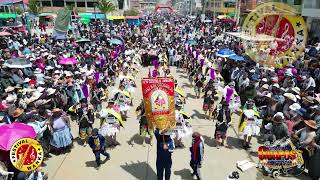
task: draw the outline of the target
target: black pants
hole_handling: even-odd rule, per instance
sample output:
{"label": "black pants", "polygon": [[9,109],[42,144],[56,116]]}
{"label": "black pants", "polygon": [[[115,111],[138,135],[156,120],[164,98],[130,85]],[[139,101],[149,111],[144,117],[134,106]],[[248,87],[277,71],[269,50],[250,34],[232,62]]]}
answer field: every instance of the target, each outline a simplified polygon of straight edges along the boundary
{"label": "black pants", "polygon": [[108,158],[110,158],[109,152],[108,154],[105,150],[101,150],[99,151],[95,151],[94,153],[96,160],[97,165],[100,166],[101,163],[100,158],[100,154],[102,154]]}
{"label": "black pants", "polygon": [[157,180],[163,180],[163,175],[165,170],[165,180],[170,180],[171,173],[171,169],[172,163],[164,162],[166,163],[161,162],[157,162],[156,164],[157,170]]}
{"label": "black pants", "polygon": [[201,168],[200,164],[196,163],[191,161],[190,164],[191,167],[193,171],[193,174],[196,175],[197,179],[197,180],[201,180],[202,178],[201,177],[200,168]]}

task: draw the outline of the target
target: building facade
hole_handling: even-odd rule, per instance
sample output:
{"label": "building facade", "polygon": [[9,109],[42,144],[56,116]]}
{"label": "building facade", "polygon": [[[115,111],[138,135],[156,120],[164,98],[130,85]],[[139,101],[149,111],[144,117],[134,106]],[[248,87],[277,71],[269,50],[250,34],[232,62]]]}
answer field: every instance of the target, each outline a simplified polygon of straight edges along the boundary
{"label": "building facade", "polygon": [[237,4],[236,0],[209,0],[207,4],[206,10],[210,12],[215,12],[216,14],[223,15],[227,15],[233,13],[235,13]]}
{"label": "building facade", "polygon": [[[72,6],[76,8],[80,12],[90,12],[99,11],[99,9],[95,8],[95,6],[98,1],[99,0],[39,0],[40,4],[43,8],[44,13],[45,12],[54,12],[64,7],[68,6]],[[114,5],[120,9],[124,10],[128,10],[131,8],[139,8],[140,6],[140,1],[142,0],[111,0],[111,1]]]}

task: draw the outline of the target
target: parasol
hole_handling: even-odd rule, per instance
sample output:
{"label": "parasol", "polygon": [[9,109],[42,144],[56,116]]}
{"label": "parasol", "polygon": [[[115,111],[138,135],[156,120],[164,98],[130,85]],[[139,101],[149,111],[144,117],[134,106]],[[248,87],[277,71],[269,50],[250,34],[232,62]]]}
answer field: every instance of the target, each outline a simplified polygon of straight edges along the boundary
{"label": "parasol", "polygon": [[64,65],[71,65],[76,64],[79,62],[73,57],[69,58],[64,58],[60,59],[58,63]]}
{"label": "parasol", "polygon": [[198,45],[197,41],[193,40],[189,40],[185,43],[187,44],[192,45]]}
{"label": "parasol", "polygon": [[123,44],[123,43],[120,39],[114,38],[112,39],[110,39],[109,42],[110,44],[119,45]]}
{"label": "parasol", "polygon": [[5,31],[1,31],[0,34],[0,36],[10,36],[12,34],[10,33]]}
{"label": "parasol", "polygon": [[82,38],[76,41],[78,43],[82,43],[91,42],[90,39],[84,38]]}
{"label": "parasol", "polygon": [[14,123],[10,124],[2,125],[0,127],[0,149],[7,151],[10,150],[11,146],[18,140],[22,138],[30,138],[34,139],[37,135],[33,128],[33,127],[30,126],[23,123]]}
{"label": "parasol", "polygon": [[245,61],[244,57],[240,56],[235,54],[236,55],[234,55],[227,57],[228,59],[236,61]]}
{"label": "parasol", "polygon": [[227,49],[220,49],[216,54],[217,56],[222,57],[229,57],[235,55],[234,51],[231,50],[226,48]]}
{"label": "parasol", "polygon": [[12,58],[14,59],[10,59],[5,62],[4,65],[5,66],[9,68],[25,68],[32,67],[32,66],[31,62],[27,59],[21,58]]}

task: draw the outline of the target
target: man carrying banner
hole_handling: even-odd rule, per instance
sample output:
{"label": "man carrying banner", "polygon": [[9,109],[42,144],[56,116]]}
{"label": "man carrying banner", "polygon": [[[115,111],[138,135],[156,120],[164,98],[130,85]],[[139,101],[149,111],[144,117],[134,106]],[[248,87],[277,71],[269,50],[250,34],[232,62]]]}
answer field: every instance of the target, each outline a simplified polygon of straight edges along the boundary
{"label": "man carrying banner", "polygon": [[161,131],[158,129],[156,129],[155,132],[155,136],[157,140],[157,157],[156,161],[157,173],[157,179],[159,180],[163,180],[163,174],[165,170],[165,180],[170,180],[171,173],[171,169],[172,163],[171,155],[175,148],[174,142],[172,138],[168,135],[166,135],[166,130]]}

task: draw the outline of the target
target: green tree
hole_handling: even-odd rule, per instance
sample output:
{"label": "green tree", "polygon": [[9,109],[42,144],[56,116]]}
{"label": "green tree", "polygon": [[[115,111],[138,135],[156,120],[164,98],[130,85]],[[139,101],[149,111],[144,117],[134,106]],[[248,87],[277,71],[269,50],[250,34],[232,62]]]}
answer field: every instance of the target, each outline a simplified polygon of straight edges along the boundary
{"label": "green tree", "polygon": [[40,13],[41,9],[42,11],[42,7],[40,7],[40,3],[39,0],[29,0],[29,6],[28,4],[29,9],[29,13],[30,12],[34,14],[36,14]]}
{"label": "green tree", "polygon": [[98,0],[97,5],[96,7],[103,13],[105,14],[108,13],[112,12],[116,10],[116,8],[114,4],[108,0]]}
{"label": "green tree", "polygon": [[23,9],[20,7],[15,7],[15,10],[16,14],[21,15],[23,13]]}
{"label": "green tree", "polygon": [[132,8],[130,9],[129,10],[124,12],[124,15],[127,16],[135,16],[139,15],[139,12],[135,9]]}

